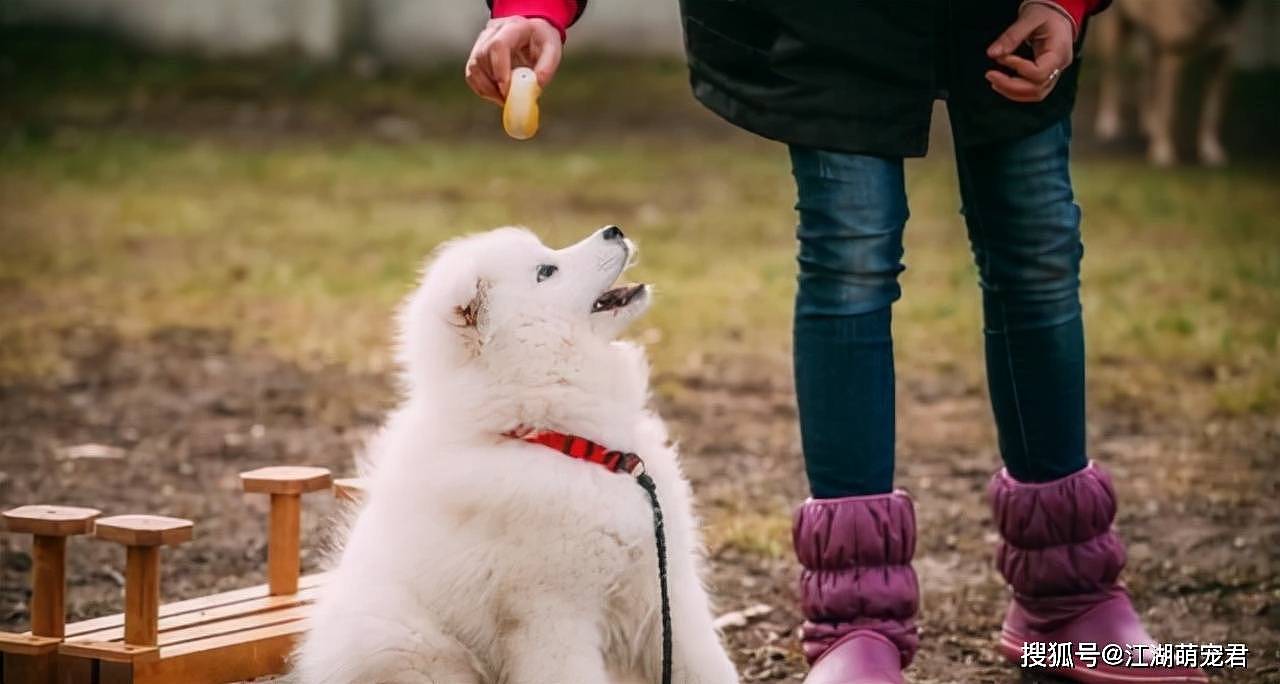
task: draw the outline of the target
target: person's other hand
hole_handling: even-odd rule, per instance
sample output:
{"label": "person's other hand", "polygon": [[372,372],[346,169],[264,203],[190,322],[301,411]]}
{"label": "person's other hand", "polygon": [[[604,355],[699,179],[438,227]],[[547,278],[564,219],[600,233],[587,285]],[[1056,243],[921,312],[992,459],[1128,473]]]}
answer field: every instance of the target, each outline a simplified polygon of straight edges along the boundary
{"label": "person's other hand", "polygon": [[472,90],[478,95],[501,106],[505,101],[512,69],[518,66],[527,66],[533,68],[542,87],[546,87],[554,75],[561,59],[563,47],[560,32],[550,23],[543,19],[513,16],[491,19],[476,40],[465,67],[465,79]]}
{"label": "person's other hand", "polygon": [[[984,74],[994,90],[1009,99],[1018,102],[1038,102],[1046,98],[1056,85],[1061,75],[1074,60],[1074,24],[1066,15],[1041,3],[1028,3],[1022,6],[1018,19],[987,49],[988,56],[1001,65],[1013,71],[1012,75],[993,69]],[[1024,41],[1032,47],[1034,61],[1015,55],[1016,50]]]}

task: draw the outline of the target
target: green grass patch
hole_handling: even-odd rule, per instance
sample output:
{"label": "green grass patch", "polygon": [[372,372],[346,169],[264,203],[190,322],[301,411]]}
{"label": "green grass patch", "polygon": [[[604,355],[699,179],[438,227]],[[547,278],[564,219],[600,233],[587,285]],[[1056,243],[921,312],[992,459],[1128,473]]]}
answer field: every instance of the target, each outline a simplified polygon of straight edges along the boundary
{"label": "green grass patch", "polygon": [[791,518],[786,514],[769,515],[760,513],[736,511],[732,512],[719,512],[709,520],[705,531],[707,547],[713,554],[727,548],[738,552],[759,557],[777,559],[787,557],[791,552]]}
{"label": "green grass patch", "polygon": [[[633,331],[650,345],[658,370],[679,373],[696,354],[787,353],[794,282],[793,190],[784,148],[734,132],[697,111],[687,97],[683,69],[671,62],[577,60],[549,94],[548,134],[527,144],[501,137],[495,110],[471,99],[453,70],[362,79],[341,71],[175,61],[106,53],[98,70],[86,72],[82,58],[55,57],[42,67],[10,44],[8,56],[24,76],[0,118],[10,123],[0,155],[0,378],[58,374],[58,330],[90,322],[137,335],[168,324],[232,329],[239,344],[261,344],[305,363],[343,363],[362,370],[387,368],[390,314],[434,245],[459,234],[517,222],[532,227],[552,245],[570,243],[602,224],[620,223],[642,246],[635,277],[657,284],[658,305]],[[1074,166],[1078,198],[1085,211],[1085,304],[1091,357],[1107,361],[1093,378],[1104,394],[1130,390],[1112,368],[1148,364],[1163,369],[1143,391],[1165,393],[1182,381],[1210,378],[1212,407],[1227,413],[1280,411],[1280,250],[1276,243],[1280,200],[1271,166],[1243,166],[1219,173],[1191,168],[1159,172],[1133,162],[1086,158]],[[894,311],[899,360],[906,365],[957,368],[981,377],[980,302],[947,150],[937,150],[933,159],[908,163],[911,210],[903,300]],[[246,137],[234,114],[239,101],[266,110],[279,101],[335,126]],[[386,111],[421,124],[413,139],[379,143],[359,126]],[[226,100],[230,111],[190,126],[157,124],[160,113],[206,113],[205,105]],[[618,91],[619,72],[635,87]]]}

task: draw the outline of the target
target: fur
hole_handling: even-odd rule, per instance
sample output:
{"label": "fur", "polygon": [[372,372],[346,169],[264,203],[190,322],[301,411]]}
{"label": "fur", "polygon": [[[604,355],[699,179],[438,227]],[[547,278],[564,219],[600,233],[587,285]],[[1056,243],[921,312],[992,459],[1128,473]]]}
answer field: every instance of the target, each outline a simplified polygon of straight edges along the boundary
{"label": "fur", "polygon": [[[647,496],[631,477],[575,460],[546,447],[501,435],[520,426],[557,430],[640,455],[657,486],[666,521],[674,642],[674,682],[693,684],[725,684],[738,679],[720,643],[701,578],[700,542],[690,491],[662,421],[648,406],[648,369],[642,348],[614,338],[652,301],[647,287],[626,306],[596,313],[592,305],[631,262],[635,248],[617,232],[597,231],[576,245],[553,251],[524,229],[504,228],[451,241],[440,248],[400,313],[399,357],[407,396],[368,446],[362,462],[369,488],[337,563],[316,602],[311,629],[295,656],[295,677],[309,684],[438,682],[443,683],[581,684],[659,681],[661,632],[653,525]],[[545,278],[544,264],[558,268]]]}

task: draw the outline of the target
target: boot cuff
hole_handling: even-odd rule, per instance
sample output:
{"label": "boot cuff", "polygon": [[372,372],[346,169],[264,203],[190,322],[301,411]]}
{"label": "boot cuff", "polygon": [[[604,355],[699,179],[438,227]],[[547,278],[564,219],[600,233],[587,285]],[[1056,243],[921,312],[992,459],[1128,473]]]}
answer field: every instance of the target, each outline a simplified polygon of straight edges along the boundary
{"label": "boot cuff", "polygon": [[799,561],[807,570],[836,570],[850,568],[909,564],[913,556],[916,542],[914,510],[912,500],[905,492],[896,491],[890,494],[832,499],[808,499],[795,513],[793,527],[793,541]]}
{"label": "boot cuff", "polygon": [[995,521],[1002,539],[997,550],[997,568],[1016,592],[1026,596],[1059,596],[1105,591],[1113,586],[1125,562],[1124,546],[1111,528],[1116,512],[1116,498],[1109,476],[1093,463],[1067,477],[1044,483],[1020,483],[1003,470],[995,475],[988,488]]}
{"label": "boot cuff", "polygon": [[854,629],[871,628],[894,641],[902,652],[903,662],[909,662],[919,644],[913,619],[918,609],[919,593],[916,575],[910,565],[916,542],[913,502],[903,491],[884,495],[808,500],[796,511],[793,528],[793,543],[802,568],[800,582],[801,610],[807,620],[805,631],[806,655],[816,658],[832,641]]}

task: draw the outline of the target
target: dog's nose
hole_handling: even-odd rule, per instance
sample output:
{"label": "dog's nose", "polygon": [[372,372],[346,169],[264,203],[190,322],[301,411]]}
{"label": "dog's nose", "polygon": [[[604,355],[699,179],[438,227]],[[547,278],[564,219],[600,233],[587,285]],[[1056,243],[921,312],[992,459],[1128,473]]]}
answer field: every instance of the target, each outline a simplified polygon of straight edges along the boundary
{"label": "dog's nose", "polygon": [[617,225],[610,225],[603,229],[602,235],[605,240],[622,240],[625,236],[622,230]]}

